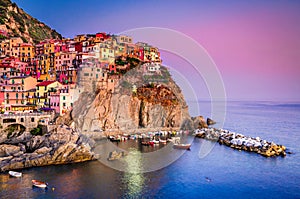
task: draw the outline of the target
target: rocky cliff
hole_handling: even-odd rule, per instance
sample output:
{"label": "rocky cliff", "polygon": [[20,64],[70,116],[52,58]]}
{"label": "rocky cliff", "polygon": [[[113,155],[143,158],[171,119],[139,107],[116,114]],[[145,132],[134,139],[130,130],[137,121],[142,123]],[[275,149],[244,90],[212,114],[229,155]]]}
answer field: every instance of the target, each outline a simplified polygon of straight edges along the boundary
{"label": "rocky cliff", "polygon": [[115,88],[113,93],[100,88],[91,86],[86,85],[78,99],[74,104],[72,116],[78,130],[82,132],[101,130],[117,130],[129,132],[144,129],[154,129],[158,130],[162,128],[168,128],[181,129],[193,128],[192,121],[188,112],[188,108],[180,89],[172,79],[167,69],[162,66],[159,73],[145,73],[142,66],[138,66],[122,76]]}
{"label": "rocky cliff", "polygon": [[61,38],[62,36],[54,30],[45,24],[32,17],[25,12],[14,3],[9,0],[0,0],[0,23],[1,29],[8,33],[10,37],[21,37],[24,42],[30,42],[37,43],[42,40],[46,39],[57,38]]}
{"label": "rocky cliff", "polygon": [[[60,125],[54,130],[44,135],[40,135],[34,136],[28,132],[24,132],[21,134],[15,133],[16,136],[13,136],[0,143],[0,171],[4,171],[8,170],[26,168],[26,167],[41,166],[57,164],[62,164],[80,162],[96,159],[96,155],[91,152],[91,148],[84,136],[74,131],[69,127],[64,125]],[[5,132],[2,130],[1,134]]]}

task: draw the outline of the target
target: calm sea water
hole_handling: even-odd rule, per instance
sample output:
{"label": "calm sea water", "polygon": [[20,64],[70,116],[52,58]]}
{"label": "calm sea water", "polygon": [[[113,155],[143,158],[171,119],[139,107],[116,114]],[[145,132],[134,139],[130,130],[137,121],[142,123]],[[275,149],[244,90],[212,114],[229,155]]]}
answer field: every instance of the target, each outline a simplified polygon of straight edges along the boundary
{"label": "calm sea water", "polygon": [[[271,158],[265,158],[259,155],[236,150],[201,139],[194,139],[191,150],[187,151],[174,162],[168,166],[156,171],[145,173],[131,173],[115,170],[97,161],[67,165],[51,166],[26,169],[22,170],[24,176],[19,179],[10,177],[5,173],[0,175],[0,198],[300,198],[300,131],[300,104],[296,103],[292,104],[264,102],[229,102],[227,106],[227,114],[224,128],[247,135],[255,137],[257,136],[286,146],[293,154],[283,157]],[[50,188],[46,190],[31,187],[31,179],[40,179],[48,182]],[[212,150],[204,157],[200,158],[199,153],[202,146],[212,144]],[[131,160],[127,167],[138,167],[139,159]],[[202,110],[203,115],[209,114],[209,110]],[[201,106],[206,105],[202,101]]]}

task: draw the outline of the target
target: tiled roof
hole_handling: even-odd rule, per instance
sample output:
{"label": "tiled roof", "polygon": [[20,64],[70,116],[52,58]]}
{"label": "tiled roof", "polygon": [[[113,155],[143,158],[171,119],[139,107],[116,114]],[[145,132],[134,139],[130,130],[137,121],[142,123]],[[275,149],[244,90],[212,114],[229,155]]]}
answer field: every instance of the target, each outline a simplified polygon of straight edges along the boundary
{"label": "tiled roof", "polygon": [[47,86],[55,82],[56,81],[44,81],[38,84],[36,85],[39,86]]}

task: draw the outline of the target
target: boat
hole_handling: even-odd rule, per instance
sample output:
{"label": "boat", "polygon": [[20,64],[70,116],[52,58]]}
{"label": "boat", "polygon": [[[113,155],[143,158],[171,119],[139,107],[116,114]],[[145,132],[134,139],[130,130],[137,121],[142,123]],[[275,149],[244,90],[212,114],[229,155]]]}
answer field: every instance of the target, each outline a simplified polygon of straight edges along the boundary
{"label": "boat", "polygon": [[191,144],[174,144],[174,148],[181,149],[189,150],[191,146]]}
{"label": "boat", "polygon": [[167,144],[167,140],[165,140],[159,139],[159,142],[163,144]]}
{"label": "boat", "polygon": [[141,142],[142,145],[147,146],[153,146],[155,144],[153,142],[145,141]]}
{"label": "boat", "polygon": [[48,184],[44,182],[36,180],[32,180],[33,187],[34,186],[41,188],[46,188]]}
{"label": "boat", "polygon": [[153,145],[155,144],[159,144],[159,141],[158,141],[154,139],[149,142],[149,143]]}
{"label": "boat", "polygon": [[110,141],[113,142],[120,142],[121,141],[121,137],[119,136],[109,136]]}
{"label": "boat", "polygon": [[22,177],[22,173],[13,171],[10,171],[8,172],[10,176],[17,177]]}

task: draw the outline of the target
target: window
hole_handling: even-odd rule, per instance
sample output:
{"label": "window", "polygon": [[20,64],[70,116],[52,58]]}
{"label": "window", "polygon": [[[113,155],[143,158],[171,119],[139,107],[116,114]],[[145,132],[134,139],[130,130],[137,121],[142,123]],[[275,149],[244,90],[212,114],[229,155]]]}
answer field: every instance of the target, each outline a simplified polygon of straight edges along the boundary
{"label": "window", "polygon": [[34,118],[31,118],[31,122],[34,122]]}
{"label": "window", "polygon": [[64,108],[66,105],[65,101],[63,104]]}
{"label": "window", "polygon": [[20,118],[20,122],[24,123],[22,122],[24,122],[24,118]]}
{"label": "window", "polygon": [[67,97],[63,96],[63,100],[66,100],[66,98]]}
{"label": "window", "polygon": [[18,93],[16,93],[16,99],[18,99]]}

